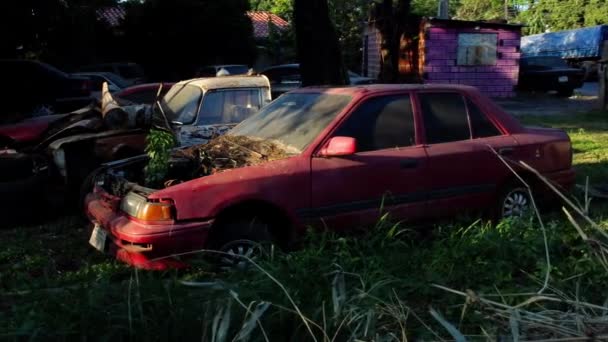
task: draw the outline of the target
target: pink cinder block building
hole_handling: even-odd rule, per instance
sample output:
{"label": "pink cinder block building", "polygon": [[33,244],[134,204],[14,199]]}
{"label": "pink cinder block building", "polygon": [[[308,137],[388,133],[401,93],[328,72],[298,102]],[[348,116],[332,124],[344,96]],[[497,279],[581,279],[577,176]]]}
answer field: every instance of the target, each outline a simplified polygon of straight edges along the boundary
{"label": "pink cinder block building", "polygon": [[[476,86],[484,93],[493,97],[514,97],[514,89],[518,82],[520,51],[521,25],[487,22],[480,22],[426,18],[421,20],[418,37],[403,37],[400,44],[401,48],[399,55],[399,72],[404,80],[426,83],[443,83],[460,84]],[[381,37],[377,29],[371,24],[364,29],[363,72],[367,77],[378,77],[381,63],[380,42]]]}

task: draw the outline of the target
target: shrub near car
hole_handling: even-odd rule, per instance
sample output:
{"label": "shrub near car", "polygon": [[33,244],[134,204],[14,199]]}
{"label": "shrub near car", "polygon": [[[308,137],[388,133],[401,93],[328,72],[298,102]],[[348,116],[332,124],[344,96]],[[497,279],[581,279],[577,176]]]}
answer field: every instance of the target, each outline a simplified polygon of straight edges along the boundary
{"label": "shrub near car", "polygon": [[[379,218],[381,206],[396,220],[413,220],[453,215],[469,210],[490,209],[504,216],[521,215],[530,205],[528,193],[490,148],[508,158],[524,161],[564,188],[572,187],[574,180],[569,136],[561,130],[524,127],[472,87],[441,85],[369,85],[343,88],[303,88],[282,96],[220,138],[187,151],[176,151],[171,160],[171,170],[164,185],[153,189],[142,184],[142,170],[145,160],[129,160],[109,165],[106,173],[97,178],[94,192],[87,196],[87,212],[95,226],[90,241],[99,250],[113,252],[119,259],[139,267],[159,269],[176,264],[172,258],[156,259],[167,255],[205,248],[217,249],[232,255],[252,255],[261,242],[270,241],[284,248],[288,248],[308,224],[321,224],[336,230],[346,230],[360,226],[370,226]],[[221,258],[223,263],[237,263],[237,256]],[[520,170],[521,176],[531,179],[531,175]]]}

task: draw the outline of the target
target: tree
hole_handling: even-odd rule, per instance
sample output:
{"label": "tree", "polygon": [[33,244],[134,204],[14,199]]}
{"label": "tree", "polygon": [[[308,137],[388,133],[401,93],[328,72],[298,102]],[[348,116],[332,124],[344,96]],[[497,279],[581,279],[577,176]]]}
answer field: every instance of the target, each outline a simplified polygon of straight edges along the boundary
{"label": "tree", "polygon": [[336,32],[329,16],[329,10],[327,0],[295,0],[294,17],[297,53],[300,64],[302,82],[303,86],[316,85],[341,85],[348,84],[348,76],[344,66]]}
{"label": "tree", "polygon": [[545,32],[546,30],[555,31],[578,28],[603,24],[608,22],[608,0],[573,0],[569,1],[553,0],[536,0],[531,2],[529,7],[526,11],[522,11],[518,17],[519,20],[527,24],[526,33],[533,34]]}
{"label": "tree", "polygon": [[136,0],[126,3],[127,16],[122,27],[125,33],[124,42],[125,49],[129,51],[130,58],[143,64],[152,78],[162,80],[178,80],[192,77],[196,68],[210,64],[243,64],[252,65],[255,59],[255,45],[251,21],[245,13],[250,9],[248,0],[147,0],[142,3]]}
{"label": "tree", "polygon": [[45,60],[61,67],[67,67],[86,62],[98,55],[105,46],[104,44],[111,35],[109,28],[97,19],[96,11],[101,7],[116,5],[116,0],[26,0],[14,2],[2,2],[0,12],[3,16],[0,28],[3,34],[0,51],[2,57],[15,58],[33,58]]}
{"label": "tree", "polygon": [[399,83],[409,81],[413,81],[399,71],[399,59],[400,53],[408,54],[408,57],[413,60],[417,57],[409,54],[406,50],[413,51],[417,49],[408,49],[408,45],[415,43],[413,37],[417,35],[420,21],[418,17],[412,14],[411,9],[411,0],[398,0],[396,4],[391,0],[382,0],[382,3],[374,3],[370,13],[371,18],[381,35],[380,50],[380,73],[379,77],[381,81],[391,83]]}
{"label": "tree", "polygon": [[289,21],[293,18],[293,0],[250,0],[250,5],[252,10],[257,11],[268,11],[273,13]]}
{"label": "tree", "polygon": [[505,0],[461,0],[457,10],[455,18],[463,20],[486,20],[505,19]]}

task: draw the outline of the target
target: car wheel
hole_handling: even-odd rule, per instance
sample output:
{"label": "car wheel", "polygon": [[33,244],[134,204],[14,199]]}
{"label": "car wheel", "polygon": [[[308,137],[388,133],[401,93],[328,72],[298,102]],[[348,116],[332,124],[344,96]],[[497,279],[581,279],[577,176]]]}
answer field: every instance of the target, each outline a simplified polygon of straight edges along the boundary
{"label": "car wheel", "polygon": [[217,234],[212,235],[210,245],[211,249],[220,252],[212,258],[215,264],[222,270],[246,270],[250,265],[250,261],[255,261],[262,257],[266,254],[267,247],[274,242],[270,233],[270,225],[258,218],[249,218],[230,221],[219,225],[216,229]]}
{"label": "car wheel", "polygon": [[557,92],[557,96],[562,97],[571,97],[574,93],[574,89],[568,88],[570,89],[559,89]]}
{"label": "car wheel", "polygon": [[500,198],[498,212],[500,214],[500,218],[512,218],[523,217],[532,210],[532,203],[529,190],[524,187],[509,187],[507,191],[504,191]]}

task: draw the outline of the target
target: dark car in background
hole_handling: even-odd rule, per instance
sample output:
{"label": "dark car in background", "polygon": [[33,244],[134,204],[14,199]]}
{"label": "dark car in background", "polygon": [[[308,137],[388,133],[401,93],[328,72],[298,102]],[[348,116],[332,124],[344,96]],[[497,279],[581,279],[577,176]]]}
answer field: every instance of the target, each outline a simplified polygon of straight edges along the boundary
{"label": "dark car in background", "polygon": [[[299,64],[295,63],[291,64],[286,64],[269,67],[260,73],[269,78],[271,83],[273,99],[284,93],[301,87],[301,77]],[[359,85],[376,83],[375,79],[359,75],[351,71],[348,71],[351,86],[352,85]]]}
{"label": "dark car in background", "polygon": [[128,85],[140,84],[146,81],[145,74],[143,68],[139,65],[135,63],[127,62],[118,62],[114,63],[106,63],[82,66],[75,72],[109,72],[118,75],[128,82]]}
{"label": "dark car in background", "polygon": [[126,88],[130,85],[129,82],[124,79],[118,75],[108,72],[79,72],[71,75],[76,76],[86,77],[90,79],[91,83],[91,87],[93,90],[92,94],[96,99],[100,99],[102,85],[104,82],[108,83],[109,92],[114,93]]}
{"label": "dark car in background", "polygon": [[570,67],[565,60],[556,56],[536,56],[534,57],[523,57],[520,61],[520,71],[518,89],[520,90],[557,91],[558,96],[568,97],[573,95],[574,89],[582,87],[584,82],[585,72],[583,69],[575,68]]}
{"label": "dark car in background", "polygon": [[0,113],[0,124],[18,121],[29,117],[47,114],[62,113],[69,112],[88,105],[93,100],[91,96],[91,80],[86,77],[69,75],[48,64],[30,60],[0,60],[0,73],[6,86],[3,91],[5,100]]}
{"label": "dark car in background", "polygon": [[[164,83],[150,83],[134,85],[123,89],[113,94],[119,100],[125,100],[137,104],[152,104],[156,101],[157,97],[161,99],[174,84],[173,82],[168,82]],[[159,89],[162,85],[162,88],[159,94]]]}
{"label": "dark car in background", "polygon": [[241,75],[248,74],[249,70],[248,66],[244,65],[236,64],[232,64],[228,65],[219,65],[205,66],[197,69],[195,73],[195,77],[215,77],[220,70],[224,69],[230,75]]}

